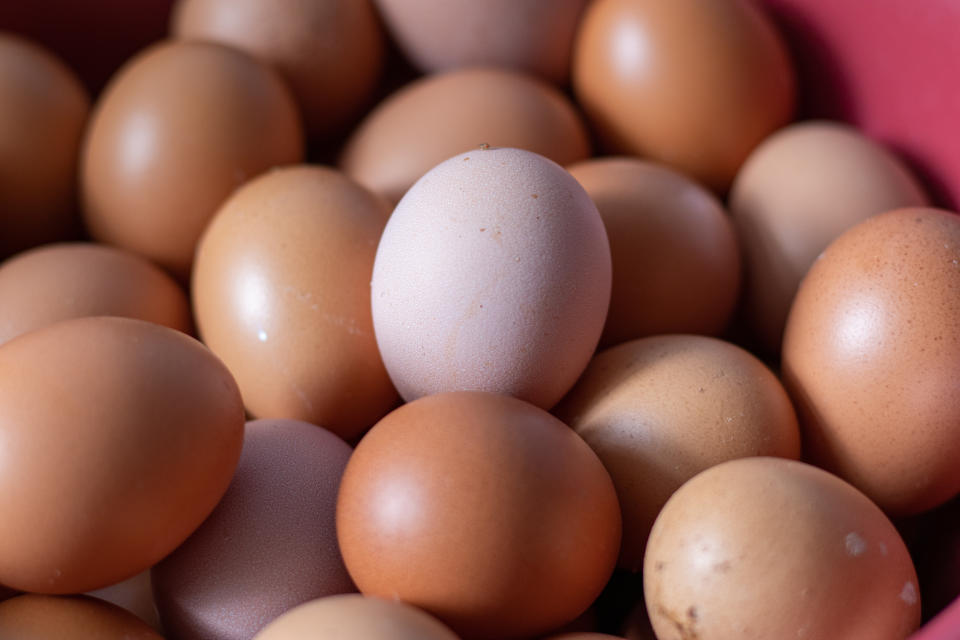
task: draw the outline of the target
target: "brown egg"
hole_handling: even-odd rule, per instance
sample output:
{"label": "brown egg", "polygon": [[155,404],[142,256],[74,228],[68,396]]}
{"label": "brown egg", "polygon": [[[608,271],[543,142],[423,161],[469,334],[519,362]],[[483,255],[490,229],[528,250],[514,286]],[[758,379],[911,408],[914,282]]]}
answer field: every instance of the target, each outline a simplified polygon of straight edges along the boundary
{"label": "brown egg", "polygon": [[375,0],[394,38],[408,58],[421,70],[432,72],[472,66],[492,66],[514,69],[538,75],[559,84],[565,84],[568,78],[572,45],[577,25],[588,0],[486,0],[482,3],[471,0]]}
{"label": "brown egg", "polygon": [[744,306],[747,321],[765,349],[774,355],[779,352],[786,317],[800,281],[816,258],[829,243],[847,229],[870,216],[900,207],[925,205],[928,201],[921,186],[903,162],[883,147],[848,126],[829,122],[804,122],[786,128],[770,137],[754,150],[738,174],[730,193],[730,210],[742,243],[746,265]]}
{"label": "brown egg", "polygon": [[180,0],[173,10],[171,29],[174,36],[182,39],[215,41],[237,48],[275,66],[287,81],[300,107],[306,127],[313,136],[326,136],[332,134],[359,114],[375,87],[382,67],[384,47],[380,24],[370,0],[190,0]]}
{"label": "brown egg", "polygon": [[273,166],[298,162],[304,154],[301,127],[294,102],[277,73],[243,53],[220,45],[204,43],[161,43],[136,56],[119,72],[98,101],[85,142],[81,168],[81,187],[86,225],[96,240],[124,247],[151,259],[183,279],[189,274],[196,244],[204,228],[224,199],[241,183]]}
{"label": "brown egg", "polygon": [[723,461],[750,456],[800,457],[800,436],[793,407],[777,377],[752,355],[735,345],[710,337],[673,335],[651,337],[622,344],[596,355],[575,387],[553,412],[587,441],[612,476],[620,501],[624,529],[619,565],[634,572],[641,570],[647,538],[657,514],[673,492],[694,475]]}
{"label": "brown egg", "polygon": [[787,321],[783,350],[783,380],[795,402],[803,431],[805,452],[812,460],[856,485],[890,514],[914,514],[941,504],[960,491],[960,476],[955,469],[960,453],[960,401],[954,385],[960,374],[960,217],[938,209],[912,208],[885,213],[862,222],[837,238],[814,264],[801,285]]}
{"label": "brown egg", "polygon": [[85,596],[62,597],[39,595],[23,595],[0,604],[0,638],[14,640],[164,640],[159,634],[132,614],[116,606],[98,599]]}
{"label": "brown egg", "polygon": [[732,225],[721,204],[713,194],[688,178],[661,165],[629,157],[588,159],[567,168],[594,201],[604,222],[610,242],[613,265],[613,281],[610,307],[601,344],[610,345],[645,336],[669,333],[719,334],[724,330],[736,303],[740,280],[740,262],[739,249]]}
{"label": "brown egg", "polygon": [[11,34],[0,32],[0,134],[0,258],[41,243],[67,238],[78,230],[76,211],[76,177],[80,144],[90,105],[88,94],[74,73],[63,62],[37,45]]}
{"label": "brown egg", "polygon": [[116,248],[86,243],[45,245],[18,255],[0,265],[0,344],[21,334],[65,319],[89,316],[119,316],[142,319],[189,333],[193,327],[187,295],[170,276],[141,257]]}
{"label": "brown egg", "polygon": [[403,406],[386,416],[361,440],[347,466],[338,500],[337,531],[346,566],[363,594],[403,600],[437,616],[466,638],[506,638],[545,632],[575,618],[595,600],[613,570],[620,541],[620,517],[613,485],[598,459],[575,433],[545,411],[512,397],[480,392],[455,392],[425,397]]}
{"label": "brown egg", "polygon": [[715,190],[724,191],[751,150],[770,133],[788,122],[793,112],[795,82],[785,46],[767,17],[749,0],[672,0],[663,3],[640,0],[597,0],[588,7],[575,43],[572,75],[576,95],[594,127],[610,149],[651,158],[677,168]]}
{"label": "brown egg", "polygon": [[342,595],[318,599],[295,608],[273,622],[257,635],[255,640],[316,640],[319,633],[324,633],[325,637],[362,640],[458,640],[457,636],[437,620],[420,610],[401,602],[355,595]]}
{"label": "brown egg", "polygon": [[246,424],[242,454],[229,489],[211,515],[189,539],[152,569],[153,584],[165,631],[175,638],[201,638],[205,640],[249,640],[268,623],[295,606],[319,597],[356,591],[343,563],[335,534],[335,515],[338,487],[352,449],[335,435],[312,424],[288,420],[257,420]]}
{"label": "brown egg", "polygon": [[486,144],[492,147],[513,147],[532,151],[564,165],[589,157],[590,150],[586,129],[570,101],[555,88],[531,76],[503,69],[464,69],[423,78],[408,85],[382,102],[358,127],[347,142],[340,160],[343,170],[359,182],[395,203],[427,171],[448,158]]}
{"label": "brown egg", "polygon": [[108,586],[148,568],[179,545],[210,513],[227,488],[241,449],[243,411],[238,389],[224,366],[197,341],[179,332],[138,320],[101,317],[68,320],[24,335],[0,347],[0,440],[5,458],[0,471],[0,581],[14,588],[41,593],[76,593]]}
{"label": "brown egg", "polygon": [[118,606],[132,613],[156,630],[161,630],[159,616],[153,595],[149,571],[143,571],[128,579],[104,588],[91,591],[85,594],[105,601]]}
{"label": "brown egg", "polygon": [[387,204],[332,168],[298,166],[271,172],[244,186],[222,206],[200,244],[193,279],[193,298],[198,327],[205,342],[226,364],[239,383],[248,410],[255,416],[292,418],[319,424],[348,440],[362,433],[395,405],[397,397],[378,352],[371,319],[370,283],[377,243],[390,212]]}
{"label": "brown egg", "polygon": [[658,638],[733,638],[829,640],[903,640],[921,621],[916,572],[902,539],[885,515],[859,491],[827,472],[800,462],[771,458],[749,458],[728,462],[701,473],[678,490],[664,507],[653,528],[644,565],[645,600]]}

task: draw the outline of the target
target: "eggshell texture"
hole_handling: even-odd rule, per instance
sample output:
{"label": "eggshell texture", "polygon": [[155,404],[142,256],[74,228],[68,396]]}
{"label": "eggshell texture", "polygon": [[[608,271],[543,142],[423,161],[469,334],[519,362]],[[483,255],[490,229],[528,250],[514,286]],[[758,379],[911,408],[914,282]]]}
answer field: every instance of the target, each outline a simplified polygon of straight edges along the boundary
{"label": "eggshell texture", "polygon": [[392,214],[378,247],[372,282],[373,321],[378,345],[393,382],[406,400],[441,391],[468,389],[508,393],[547,409],[557,402],[586,367],[601,334],[610,298],[611,268],[609,247],[602,221],[588,195],[566,171],[538,154],[515,149],[481,149],[456,156],[428,172],[407,194]]}
{"label": "eggshell texture", "polygon": [[801,285],[788,319],[783,346],[783,380],[797,407],[804,436],[804,449],[814,462],[852,482],[888,512],[896,514],[918,513],[944,502],[960,491],[956,462],[960,453],[960,402],[955,391],[960,371],[960,218],[948,212],[929,208],[911,208],[888,212],[862,222],[836,239],[815,263]]}
{"label": "eggshell texture", "polygon": [[89,316],[121,316],[141,319],[189,333],[192,327],[191,314],[186,294],[170,276],[141,257],[116,248],[86,243],[69,243],[43,246],[17,255],[0,265],[0,344],[19,335],[66,319]]}
{"label": "eggshell texture", "polygon": [[925,205],[927,200],[922,188],[903,162],[886,149],[848,126],[827,122],[804,122],[786,128],[770,137],[754,150],[737,176],[730,195],[730,209],[742,243],[746,262],[745,313],[752,330],[769,353],[778,353],[789,308],[803,275],[826,246],[844,231],[870,216],[900,207]]}
{"label": "eggshell texture", "polygon": [[29,41],[0,31],[0,136],[0,258],[45,242],[66,238],[78,229],[76,210],[76,179],[79,148],[90,105],[88,94],[70,68],[47,51]]}
{"label": "eggshell texture", "polygon": [[622,344],[597,355],[564,401],[555,410],[555,414],[585,439],[610,472],[620,500],[624,530],[619,566],[632,571],[641,570],[645,545],[654,520],[672,493],[694,475],[721,462],[747,456],[800,457],[800,437],[796,416],[787,395],[774,374],[756,358],[739,347],[714,338],[684,335],[650,337]]}
{"label": "eggshell texture", "polygon": [[370,97],[381,72],[384,46],[379,20],[369,0],[189,0],[180,0],[173,13],[171,28],[173,35],[183,39],[215,41],[243,50],[277,68],[289,85],[300,107],[307,128],[315,137],[333,134],[356,115]]}
{"label": "eggshell texture", "polygon": [[84,145],[81,168],[81,187],[86,225],[95,239],[126,248],[151,259],[184,279],[188,275],[199,236],[221,203],[239,184],[273,166],[298,162],[304,154],[300,121],[292,98],[276,72],[242,52],[211,43],[161,43],[133,58],[115,77],[97,104]]}
{"label": "eggshell texture", "polygon": [[138,320],[100,317],[69,320],[31,332],[0,346],[0,437],[5,459],[0,474],[0,581],[14,588],[41,593],[77,593],[114,584],[151,566],[181,543],[211,511],[226,489],[238,458],[242,440],[243,410],[238,389],[224,366],[198,342],[179,332]]}
{"label": "eggshell texture", "polygon": [[335,531],[335,509],[340,480],[352,449],[333,434],[309,423],[287,420],[257,420],[246,424],[243,451],[230,487],[212,514],[186,542],[152,569],[153,583],[165,630],[173,637],[200,640],[249,640],[264,626],[293,607],[319,597],[355,591],[340,554]]}
{"label": "eggshell texture", "polygon": [[589,157],[590,151],[586,128],[569,100],[552,86],[525,74],[502,69],[466,69],[426,77],[410,84],[386,99],[360,124],[346,144],[339,163],[344,171],[362,184],[396,203],[413,184],[431,168],[453,156],[484,144],[528,149],[564,165]]}
{"label": "eggshell texture", "polygon": [[143,571],[128,579],[107,587],[89,592],[85,595],[95,597],[125,609],[133,614],[156,630],[161,630],[159,618],[153,595],[149,571]]}
{"label": "eggshell texture", "polygon": [[546,632],[574,619],[594,601],[612,572],[620,542],[620,516],[613,485],[599,460],[581,439],[557,419],[542,410],[512,397],[480,392],[455,392],[423,398],[398,408],[378,423],[360,442],[350,460],[341,485],[337,515],[338,537],[348,570],[363,594],[400,599],[433,613],[466,638],[506,638]]}
{"label": "eggshell texture", "polygon": [[860,492],[833,475],[807,464],[774,458],[746,458],[725,463],[701,473],[676,492],[660,513],[651,535],[644,567],[645,600],[658,638],[732,638],[835,640],[903,640],[921,621],[916,574],[902,540],[886,516]]}
{"label": "eggshell texture", "polygon": [[569,73],[572,44],[577,25],[588,0],[487,0],[483,2],[468,0],[376,0],[381,13],[394,38],[408,58],[422,70],[432,72],[464,67],[486,65],[520,70],[535,74],[560,84],[566,83]]}
{"label": "eggshell texture", "polygon": [[721,204],[712,193],[686,177],[663,166],[630,157],[590,159],[567,168],[588,193],[600,212],[609,237],[613,264],[613,280],[610,308],[601,342],[610,345],[645,336],[669,333],[719,334],[725,327],[736,304],[740,282],[740,254],[733,227]]}
{"label": "eggshell texture", "polygon": [[370,309],[370,282],[376,246],[389,213],[388,205],[333,169],[301,166],[272,171],[243,187],[223,205],[201,241],[193,277],[193,300],[198,326],[203,339],[236,376],[249,411],[256,416],[298,419],[322,425],[345,438],[354,438],[394,407],[397,397],[376,347]]}
{"label": "eggshell texture", "polygon": [[786,48],[770,22],[751,0],[672,0],[668,2],[646,2],[642,0],[596,0],[587,8],[574,48],[572,79],[578,100],[602,139],[612,150],[650,157],[681,170],[715,190],[725,191],[748,154],[764,137],[790,120],[794,105],[795,83]]}
{"label": "eggshell texture", "polygon": [[416,608],[397,601],[392,601],[355,595],[340,595],[320,599],[301,605],[277,619],[256,636],[256,640],[314,640],[319,637],[372,640],[458,640],[456,635],[434,618]]}
{"label": "eggshell texture", "polygon": [[62,597],[39,595],[23,595],[0,604],[0,638],[15,640],[134,640],[163,640],[160,635],[132,614],[116,606],[98,599],[84,596]]}

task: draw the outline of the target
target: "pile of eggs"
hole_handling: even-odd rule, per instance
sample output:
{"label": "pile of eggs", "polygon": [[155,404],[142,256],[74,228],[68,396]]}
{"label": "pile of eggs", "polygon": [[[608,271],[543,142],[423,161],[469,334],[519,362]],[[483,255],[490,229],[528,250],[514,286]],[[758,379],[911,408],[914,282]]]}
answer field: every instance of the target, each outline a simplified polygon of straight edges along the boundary
{"label": "pile of eggs", "polygon": [[[115,24],[102,35],[81,29],[80,3],[49,0],[0,10],[0,177],[0,612],[0,640],[313,640],[725,640],[904,640],[960,592],[960,513],[951,501],[960,491],[960,220],[935,172],[848,122],[802,119],[806,83],[780,27],[809,0],[158,0],[141,3],[88,2]],[[63,12],[77,27],[58,32],[44,11]]]}

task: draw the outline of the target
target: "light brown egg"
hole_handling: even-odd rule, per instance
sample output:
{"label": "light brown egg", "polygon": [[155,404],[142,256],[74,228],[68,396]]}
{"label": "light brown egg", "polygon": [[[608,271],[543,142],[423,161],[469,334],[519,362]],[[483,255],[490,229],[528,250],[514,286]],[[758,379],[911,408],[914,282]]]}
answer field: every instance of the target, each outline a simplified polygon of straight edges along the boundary
{"label": "light brown egg", "polygon": [[98,102],[84,144],[81,169],[81,190],[86,225],[95,239],[129,249],[154,261],[183,279],[188,276],[198,238],[221,203],[236,187],[270,167],[298,162],[303,156],[302,131],[295,104],[279,76],[272,69],[241,52],[217,44],[173,42],[157,44],[129,61],[111,82]]}
{"label": "light brown egg", "polygon": [[888,212],[861,222],[831,243],[803,280],[789,315],[784,340],[782,367],[785,384],[796,405],[803,433],[805,453],[815,462],[848,480],[890,513],[902,515],[924,511],[945,502],[960,491],[956,462],[960,455],[960,397],[956,392],[956,381],[960,376],[960,218],[949,212],[925,207]]}
{"label": "light brown egg", "polygon": [[197,341],[177,331],[138,320],[100,317],[69,320],[25,334],[0,347],[0,438],[3,454],[0,482],[0,582],[27,591],[46,593],[75,593],[104,587],[143,571],[175,548],[206,518],[226,490],[240,452],[243,424],[242,402],[236,386],[225,367]]}
{"label": "light brown egg", "polygon": [[89,316],[119,316],[141,319],[189,333],[193,327],[187,295],[170,276],[143,258],[117,248],[86,243],[69,243],[43,246],[17,255],[0,265],[0,344],[21,334],[66,319]]}
{"label": "light brown egg", "polygon": [[610,150],[648,157],[680,170],[717,191],[725,191],[748,154],[767,135],[790,120],[794,105],[795,82],[785,46],[772,24],[752,0],[675,0],[656,2],[641,0],[596,0],[587,8],[574,48],[572,76],[576,95],[594,128]]}
{"label": "light brown egg", "polygon": [[747,458],[724,463],[701,473],[677,491],[663,509],[653,528],[644,565],[645,602],[658,638],[732,638],[830,640],[903,640],[920,623],[920,604],[916,573],[905,545],[890,521],[867,497],[832,474],[801,462],[772,458]]}
{"label": "light brown egg", "polygon": [[0,604],[0,638],[14,640],[164,640],[159,634],[132,614],[116,606],[98,599],[85,596],[62,597],[38,595],[23,595]]}
{"label": "light brown egg", "polygon": [[695,474],[724,461],[747,456],[800,457],[800,437],[796,416],[785,391],[774,374],[746,350],[714,338],[684,335],[648,337],[617,346],[596,355],[572,391],[553,412],[578,432],[598,455],[612,476],[620,501],[624,531],[619,565],[634,572],[641,570],[646,542],[655,518],[672,493]]}
{"label": "light brown egg", "polygon": [[586,128],[570,101],[554,87],[528,75],[503,69],[477,69],[473,68],[432,75],[411,83],[386,99],[360,124],[347,142],[339,162],[343,170],[359,182],[394,203],[428,170],[451,157],[484,144],[494,147],[515,147],[535,152],[564,165],[586,158],[590,152]]}
{"label": "light brown egg", "polygon": [[630,157],[588,159],[567,168],[595,202],[606,227],[613,263],[613,280],[610,308],[600,344],[610,345],[645,336],[670,333],[719,334],[724,330],[736,304],[740,281],[740,254],[733,226],[716,196],[690,179],[661,165]]}
{"label": "light brown egg", "polygon": [[357,116],[375,88],[383,62],[384,43],[378,18],[370,0],[183,0],[173,7],[171,34],[180,39],[214,41],[237,48],[275,66],[287,81],[299,105],[307,130],[315,137],[330,136]]}
{"label": "light brown egg", "polygon": [[773,355],[779,352],[786,317],[802,277],[827,245],[844,231],[870,216],[900,207],[925,205],[927,199],[921,186],[903,162],[882,146],[848,126],[829,122],[804,122],[786,128],[770,137],[754,150],[738,174],[730,193],[730,210],[740,238],[745,258],[744,312],[751,329],[767,351]]}
{"label": "light brown egg", "polygon": [[371,318],[370,283],[377,243],[390,212],[387,204],[332,168],[300,166],[273,171],[245,185],[222,206],[199,245],[193,280],[193,300],[199,331],[206,344],[222,359],[238,381],[248,410],[255,416],[298,419],[321,425],[348,439],[361,434],[395,405],[397,398],[378,351]]}
{"label": "light brown egg", "polygon": [[71,69],[50,53],[33,43],[12,34],[0,32],[0,136],[0,258],[43,243],[67,238],[79,229],[76,211],[76,187],[77,167],[81,138],[91,103],[86,91]]}
{"label": "light brown egg", "polygon": [[382,419],[358,444],[343,476],[338,504],[337,533],[348,570],[362,593],[405,601],[438,616],[465,638],[512,638],[544,633],[576,618],[596,599],[613,570],[620,542],[620,518],[614,488],[600,461],[572,430],[545,411],[512,397],[478,392],[456,392],[425,397],[401,407]]}

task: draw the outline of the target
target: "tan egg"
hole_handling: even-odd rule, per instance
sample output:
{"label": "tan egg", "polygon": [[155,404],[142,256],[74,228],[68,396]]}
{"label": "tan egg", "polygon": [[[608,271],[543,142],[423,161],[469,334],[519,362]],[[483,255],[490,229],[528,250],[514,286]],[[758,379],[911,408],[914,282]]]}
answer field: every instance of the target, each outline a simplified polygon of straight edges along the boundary
{"label": "tan egg", "polygon": [[947,501],[960,491],[960,476],[956,469],[960,451],[960,397],[956,392],[956,381],[960,376],[960,216],[939,209],[909,208],[877,215],[853,227],[831,243],[803,280],[791,310],[785,332],[782,363],[784,382],[795,402],[803,431],[805,454],[817,464],[831,470],[861,489],[887,512],[900,515],[918,513]]}
{"label": "tan egg", "polygon": [[187,295],[170,276],[143,258],[117,248],[86,243],[70,243],[44,246],[19,254],[0,265],[0,344],[23,333],[71,318],[90,316],[119,316],[141,319],[189,333],[193,327]]}
{"label": "tan egg", "polygon": [[567,168],[596,204],[607,230],[613,263],[613,279],[610,308],[600,344],[610,345],[645,336],[670,333],[719,334],[724,330],[736,304],[740,281],[740,254],[733,226],[716,196],[690,179],[661,165],[629,157],[588,159]]}
{"label": "tan egg", "polygon": [[128,579],[107,587],[90,592],[84,595],[95,597],[120,607],[132,613],[151,627],[157,630],[161,630],[159,616],[152,591],[150,571],[143,571]]}
{"label": "tan egg", "polygon": [[197,323],[204,342],[222,359],[238,381],[248,410],[255,416],[298,419],[320,425],[349,440],[361,433],[393,407],[398,399],[378,351],[371,318],[370,283],[377,243],[390,212],[385,202],[331,168],[297,166],[271,172],[245,185],[222,206],[199,245],[192,292]]}
{"label": "tan egg", "polygon": [[399,601],[354,595],[338,595],[314,600],[294,608],[278,618],[256,635],[254,640],[315,640],[319,637],[365,640],[458,640],[456,635],[433,617],[422,611]]}
{"label": "tan egg", "polygon": [[370,0],[193,0],[180,0],[174,7],[171,24],[172,35],[181,39],[214,41],[237,48],[275,66],[287,81],[300,107],[306,127],[313,137],[330,136],[356,117],[369,99],[376,85],[383,63],[384,41],[376,12]]}
{"label": "tan egg", "polygon": [[742,244],[745,260],[744,312],[752,330],[768,352],[778,354],[788,311],[802,277],[827,245],[844,231],[870,216],[900,207],[925,205],[928,201],[921,186],[904,163],[886,149],[849,126],[828,122],[805,122],[788,127],[770,137],[754,150],[738,174],[730,193],[730,210]]}
{"label": "tan egg", "polygon": [[601,459],[613,479],[620,501],[624,530],[619,566],[632,571],[641,570],[647,537],[657,515],[671,494],[695,474],[724,461],[749,456],[800,457],[800,437],[795,413],[777,377],[752,355],[737,346],[711,337],[674,335],[651,337],[622,344],[596,355],[577,384],[553,412],[581,435]]}
{"label": "tan egg", "polygon": [[95,598],[84,596],[62,597],[38,595],[23,595],[0,604],[0,638],[15,640],[162,640],[161,636],[134,615],[114,605]]}
{"label": "tan egg", "polygon": [[679,489],[665,506],[652,531],[644,566],[644,597],[658,639],[693,638],[779,640],[798,638],[813,640],[904,640],[919,624],[921,611],[916,573],[904,543],[890,521],[867,497],[835,476],[805,463],[773,458],[748,458],[725,463],[701,473]]}
{"label": "tan egg", "polygon": [[29,41],[0,31],[0,136],[0,257],[46,242],[64,239],[79,230],[76,212],[76,188],[77,164],[82,134],[91,102],[86,91],[72,70],[50,53]]}
{"label": "tan egg", "polygon": [[100,317],[69,320],[25,334],[0,347],[0,439],[5,457],[0,472],[0,583],[27,591],[46,593],[78,593],[110,585],[147,569],[173,550],[207,517],[226,490],[240,454],[244,418],[240,393],[225,367],[196,340],[168,328],[133,319]]}
{"label": "tan egg", "polygon": [[241,52],[213,43],[160,43],[137,55],[114,77],[97,104],[84,144],[80,179],[85,221],[94,239],[134,251],[154,261],[183,279],[188,276],[198,238],[221,203],[236,187],[270,167],[298,162],[304,154],[301,127],[295,104],[279,76],[272,69]]}
{"label": "tan egg", "polygon": [[680,170],[717,191],[725,191],[748,154],[767,135],[789,121],[793,113],[795,82],[785,46],[771,22],[751,0],[675,0],[656,2],[641,0],[596,0],[587,8],[574,47],[572,76],[576,96],[599,135],[611,150],[649,157]]}
{"label": "tan egg", "polygon": [[451,157],[484,144],[494,147],[512,147],[533,151],[563,165],[587,158],[590,151],[586,129],[570,101],[554,87],[528,75],[503,69],[464,69],[425,77],[408,85],[382,102],[358,127],[347,142],[339,161],[343,170],[356,180],[394,203],[428,170]]}

